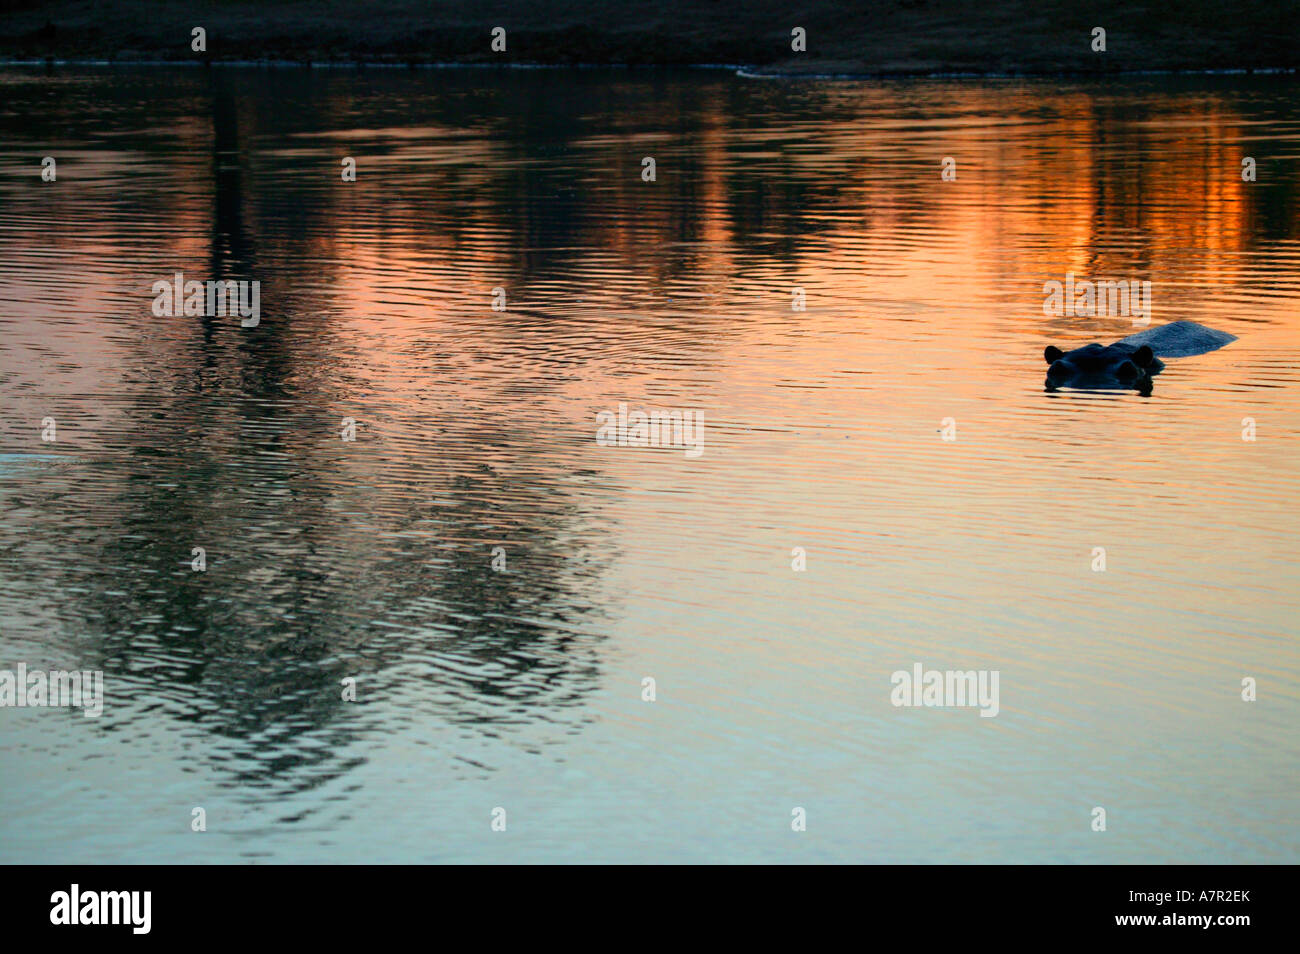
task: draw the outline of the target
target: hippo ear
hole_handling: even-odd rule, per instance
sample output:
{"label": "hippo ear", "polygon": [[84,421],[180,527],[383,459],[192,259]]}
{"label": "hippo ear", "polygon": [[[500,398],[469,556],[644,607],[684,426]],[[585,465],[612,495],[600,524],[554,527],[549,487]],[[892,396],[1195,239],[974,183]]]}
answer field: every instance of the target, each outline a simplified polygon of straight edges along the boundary
{"label": "hippo ear", "polygon": [[1132,360],[1139,368],[1146,368],[1150,366],[1154,359],[1154,354],[1152,350],[1149,346],[1143,345],[1132,355]]}
{"label": "hippo ear", "polygon": [[1055,346],[1048,345],[1045,350],[1044,355],[1045,359],[1048,364],[1051,364],[1063,356],[1063,352]]}
{"label": "hippo ear", "polygon": [[1141,373],[1138,367],[1133,361],[1127,359],[1119,365],[1116,371],[1117,378],[1122,381],[1129,381],[1137,379]]}

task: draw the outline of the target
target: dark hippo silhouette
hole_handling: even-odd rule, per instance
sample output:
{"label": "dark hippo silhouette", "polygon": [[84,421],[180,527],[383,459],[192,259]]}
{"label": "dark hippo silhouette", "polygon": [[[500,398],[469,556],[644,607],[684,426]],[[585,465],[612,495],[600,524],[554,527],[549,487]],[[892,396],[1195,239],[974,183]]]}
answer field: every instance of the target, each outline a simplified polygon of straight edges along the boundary
{"label": "dark hippo silhouette", "polygon": [[1049,365],[1045,386],[1048,392],[1064,387],[1091,390],[1136,390],[1148,396],[1152,389],[1152,377],[1165,367],[1161,357],[1181,357],[1208,353],[1236,340],[1235,336],[1208,328],[1191,321],[1178,321],[1157,328],[1145,330],[1108,346],[1095,343],[1067,352],[1051,345],[1045,349],[1044,356]]}

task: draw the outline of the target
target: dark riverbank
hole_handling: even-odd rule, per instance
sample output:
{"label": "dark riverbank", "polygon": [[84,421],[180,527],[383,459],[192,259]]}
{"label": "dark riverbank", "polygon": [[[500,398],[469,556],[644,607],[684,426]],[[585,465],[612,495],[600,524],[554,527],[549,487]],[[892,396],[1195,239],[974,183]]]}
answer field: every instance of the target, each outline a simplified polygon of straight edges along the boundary
{"label": "dark riverbank", "polygon": [[[566,0],[486,0],[466,10],[461,3],[401,1],[375,5],[324,0],[316,3],[261,2],[157,3],[129,0],[92,4],[62,0],[32,5],[0,0],[0,58],[214,61],[283,60],[308,62],[694,65],[725,63],[793,73],[1100,73],[1142,70],[1284,69],[1300,67],[1300,4],[1275,0],[1245,0],[1228,6],[1207,0],[1072,3],[1020,0],[989,7],[960,0],[907,0],[878,8],[815,0],[796,6],[771,0],[747,3],[743,12],[718,0],[645,0],[602,6]],[[192,28],[206,29],[206,52],[191,50]],[[491,31],[498,26],[506,30],[506,51],[491,49]],[[806,52],[791,50],[791,30],[806,29]],[[1093,28],[1105,28],[1106,52],[1093,51]]]}

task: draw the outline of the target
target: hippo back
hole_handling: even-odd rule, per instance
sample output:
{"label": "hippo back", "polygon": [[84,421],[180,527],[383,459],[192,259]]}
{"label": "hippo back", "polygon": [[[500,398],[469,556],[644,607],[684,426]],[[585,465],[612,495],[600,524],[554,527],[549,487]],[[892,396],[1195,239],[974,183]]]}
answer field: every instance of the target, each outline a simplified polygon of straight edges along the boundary
{"label": "hippo back", "polygon": [[1235,336],[1203,326],[1195,322],[1182,320],[1140,332],[1123,339],[1118,343],[1139,347],[1143,345],[1150,347],[1155,355],[1161,357],[1182,357],[1202,354],[1216,350],[1236,340]]}

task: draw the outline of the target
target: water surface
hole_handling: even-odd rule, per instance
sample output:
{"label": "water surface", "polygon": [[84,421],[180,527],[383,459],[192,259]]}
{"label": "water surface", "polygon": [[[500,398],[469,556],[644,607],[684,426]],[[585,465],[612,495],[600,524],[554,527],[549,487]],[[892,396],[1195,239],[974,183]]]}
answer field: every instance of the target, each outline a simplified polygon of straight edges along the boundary
{"label": "water surface", "polygon": [[[5,68],[0,84],[0,667],[103,669],[105,712],[0,708],[0,859],[7,861],[458,861],[1295,862],[1300,658],[1296,646],[1300,408],[1300,86],[1293,80],[781,82],[716,72]],[[1239,336],[1221,352],[1171,361],[1151,393],[1043,393],[1043,346],[1108,342],[1136,331],[1130,318],[1045,318],[1043,284],[1070,274],[1151,281],[1153,323],[1190,319]],[[1000,671],[1001,711],[894,708],[889,674],[914,665]],[[261,281],[261,320],[154,316],[152,284],[174,275]],[[623,403],[702,413],[704,451],[599,446],[595,414]],[[1258,181],[1241,181],[1242,157],[1257,159]],[[1108,831],[1090,830],[1094,806],[1107,808]],[[1258,702],[1240,700],[1244,677],[1258,680]],[[808,831],[791,832],[793,807],[807,809]],[[206,809],[208,831],[190,831],[193,807]],[[57,181],[40,180],[45,155],[57,158]],[[357,182],[340,181],[345,156],[357,159]]]}

